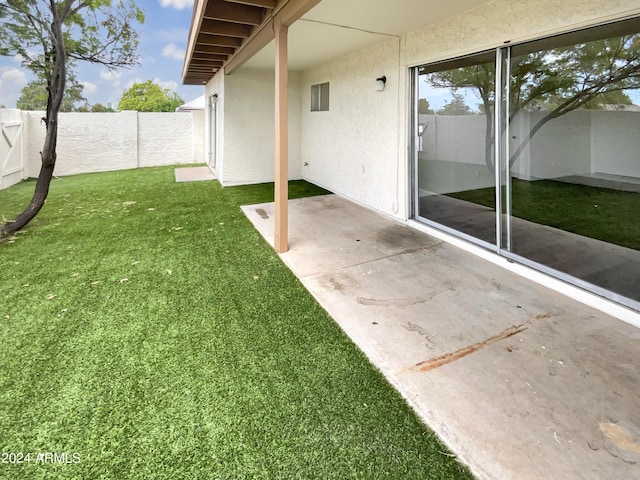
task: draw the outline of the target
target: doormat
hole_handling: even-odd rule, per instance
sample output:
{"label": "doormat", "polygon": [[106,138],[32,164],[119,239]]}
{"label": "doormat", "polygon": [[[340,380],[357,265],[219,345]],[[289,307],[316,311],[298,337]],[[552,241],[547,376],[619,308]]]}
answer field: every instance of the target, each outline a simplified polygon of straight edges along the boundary
{"label": "doormat", "polygon": [[211,180],[215,179],[215,176],[208,166],[202,166],[200,167],[193,167],[177,168],[174,170],[175,174],[175,178],[176,182],[185,182],[202,181]]}

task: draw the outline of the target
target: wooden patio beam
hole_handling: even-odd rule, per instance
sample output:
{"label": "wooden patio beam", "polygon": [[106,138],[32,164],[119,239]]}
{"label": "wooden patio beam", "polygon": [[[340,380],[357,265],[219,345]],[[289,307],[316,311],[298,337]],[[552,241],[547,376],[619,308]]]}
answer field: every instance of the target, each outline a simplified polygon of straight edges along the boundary
{"label": "wooden patio beam", "polygon": [[217,46],[237,48],[242,44],[242,39],[240,38],[219,35],[202,32],[198,35],[197,42],[199,46],[196,48],[201,48],[201,46]]}
{"label": "wooden patio beam", "polygon": [[[214,45],[196,45],[193,54],[202,53],[218,54],[230,56],[235,52],[235,48],[231,47],[218,46]],[[222,37],[225,38],[230,38],[228,37]]]}
{"label": "wooden patio beam", "polygon": [[262,24],[255,28],[251,35],[228,61],[225,65],[225,74],[230,74],[241,66],[252,57],[261,50],[275,38],[273,26],[277,22],[286,27],[291,25],[320,2],[322,0],[290,0],[287,2],[281,2]]}
{"label": "wooden patio beam", "polygon": [[248,5],[265,8],[274,9],[277,3],[277,0],[227,0],[227,2],[240,4],[244,5]]}
{"label": "wooden patio beam", "polygon": [[207,0],[195,0],[194,8],[192,16],[192,21],[189,34],[189,39],[182,74],[183,81],[186,81],[189,69],[190,61],[198,39],[202,20],[202,17]]}
{"label": "wooden patio beam", "polygon": [[217,1],[219,2],[209,2],[204,12],[204,18],[251,25],[258,25],[262,22],[264,15],[264,10],[258,7],[249,5]]}
{"label": "wooden patio beam", "polygon": [[200,32],[202,34],[207,34],[246,38],[250,36],[253,26],[237,23],[227,22],[208,18],[204,18],[201,25]]}
{"label": "wooden patio beam", "polygon": [[229,56],[223,55],[211,54],[195,52],[192,58],[192,61],[198,60],[203,61],[216,62],[220,61],[221,62],[225,61],[228,57]]}
{"label": "wooden patio beam", "polygon": [[274,247],[277,253],[285,253],[288,249],[288,90],[288,50],[287,45],[288,27],[276,20],[274,28],[276,52],[275,57],[275,199],[275,224]]}

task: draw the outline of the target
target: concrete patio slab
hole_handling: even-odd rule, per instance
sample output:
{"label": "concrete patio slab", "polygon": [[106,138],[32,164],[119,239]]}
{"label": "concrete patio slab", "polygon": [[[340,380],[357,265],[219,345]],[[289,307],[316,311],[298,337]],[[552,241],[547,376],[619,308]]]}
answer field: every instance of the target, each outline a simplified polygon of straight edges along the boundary
{"label": "concrete patio slab", "polygon": [[[367,356],[479,479],[640,479],[640,330],[446,243],[333,195],[290,201],[290,250],[280,257]],[[242,207],[245,213],[268,242],[273,242],[273,203]]]}
{"label": "concrete patio slab", "polygon": [[177,168],[174,170],[175,174],[175,178],[176,182],[184,182],[203,181],[212,180],[216,178],[214,174],[208,166],[201,166],[199,167],[191,167]]}

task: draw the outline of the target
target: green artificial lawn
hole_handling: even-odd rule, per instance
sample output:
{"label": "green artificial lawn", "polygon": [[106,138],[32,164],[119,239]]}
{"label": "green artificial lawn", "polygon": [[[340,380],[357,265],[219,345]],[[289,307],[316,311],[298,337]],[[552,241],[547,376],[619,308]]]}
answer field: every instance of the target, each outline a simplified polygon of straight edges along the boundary
{"label": "green artificial lawn", "polygon": [[[550,180],[529,181],[513,179],[512,183],[513,199],[512,211],[514,216],[540,224],[546,225],[588,237],[601,240],[640,251],[640,193],[630,192],[598,187],[594,187]],[[452,197],[491,207],[495,207],[495,193],[493,187],[448,194]]]}
{"label": "green artificial lawn", "polygon": [[[175,183],[173,169],[165,167],[67,177],[53,181],[48,203],[36,219],[10,243],[0,244],[2,299],[0,303],[0,444],[3,452],[31,453],[31,464],[0,464],[1,479],[229,479],[262,478],[467,479],[472,478],[410,409],[284,265],[241,212],[239,205],[272,201],[273,184],[222,189],[217,182]],[[0,192],[0,214],[11,219],[25,206],[35,184],[31,180]],[[69,464],[34,463],[37,452],[68,453]],[[291,198],[326,193],[305,182],[291,182]]]}

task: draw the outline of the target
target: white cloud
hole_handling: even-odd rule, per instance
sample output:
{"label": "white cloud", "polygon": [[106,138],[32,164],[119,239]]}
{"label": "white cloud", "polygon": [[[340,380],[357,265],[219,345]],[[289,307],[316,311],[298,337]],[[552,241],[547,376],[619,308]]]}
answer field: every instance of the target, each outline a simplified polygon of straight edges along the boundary
{"label": "white cloud", "polygon": [[98,86],[95,84],[90,82],[84,81],[79,83],[83,85],[83,94],[88,96],[93,94],[98,91]]}
{"label": "white cloud", "polygon": [[[173,91],[177,91],[178,85],[176,81],[162,81],[157,77],[152,79],[152,82],[158,85],[164,89],[168,89]],[[125,90],[130,89],[135,83],[140,84],[146,82],[140,78],[136,78],[130,80],[125,86]]]}
{"label": "white cloud", "polygon": [[177,91],[178,87],[178,86],[177,82],[173,81],[162,81],[158,78],[153,78],[153,82],[159,85],[160,87],[164,89],[168,89],[172,91]]}
{"label": "white cloud", "polygon": [[107,70],[105,71],[101,71],[100,73],[100,77],[104,80],[110,81],[113,80],[119,80],[121,76],[121,72],[115,71],[111,71]]}
{"label": "white cloud", "polygon": [[101,79],[106,80],[104,81],[109,81],[113,87],[119,87],[121,83],[120,80],[122,73],[114,70],[114,71],[107,70],[105,71],[101,71],[100,74]]}
{"label": "white cloud", "polygon": [[137,84],[144,83],[144,81],[138,77],[139,78],[136,78],[129,80],[125,86],[125,90],[126,90],[130,89],[133,85],[137,83]]}
{"label": "white cloud", "polygon": [[172,7],[178,10],[183,10],[181,9],[189,8],[193,6],[193,0],[160,0],[160,3],[162,7]]}
{"label": "white cloud", "polygon": [[6,82],[23,85],[27,83],[26,74],[22,70],[15,68],[10,68],[4,67],[2,70],[2,74],[0,74],[0,81]]}
{"label": "white cloud", "polygon": [[27,76],[23,71],[17,68],[3,67],[0,70],[0,103],[9,106],[14,105],[19,96],[20,91],[27,82]]}
{"label": "white cloud", "polygon": [[173,43],[169,43],[163,48],[162,53],[163,56],[178,60],[183,60],[185,55],[185,51],[179,48]]}

